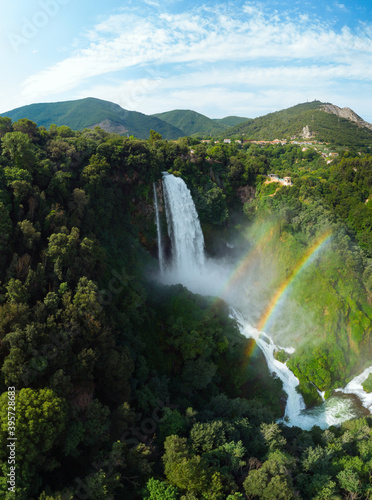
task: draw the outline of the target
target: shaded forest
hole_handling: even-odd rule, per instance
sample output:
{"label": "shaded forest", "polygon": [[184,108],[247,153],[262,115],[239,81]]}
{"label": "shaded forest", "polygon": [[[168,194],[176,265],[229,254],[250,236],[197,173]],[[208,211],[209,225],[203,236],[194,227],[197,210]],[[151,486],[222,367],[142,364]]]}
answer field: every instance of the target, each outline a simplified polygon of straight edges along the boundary
{"label": "shaded forest", "polygon": [[[287,361],[301,382],[301,390],[308,404],[318,403],[313,385],[330,393],[364,368],[371,356],[372,288],[371,220],[372,156],[344,153],[328,167],[316,152],[303,152],[298,146],[270,147],[204,144],[189,138],[170,143],[153,131],[147,141],[110,134],[98,128],[76,132],[65,126],[46,129],[24,118],[14,123],[0,117],[0,340],[1,372],[0,443],[1,489],[6,499],[28,500],[109,499],[301,499],[371,498],[372,422],[370,415],[323,431],[315,426],[311,432],[275,423],[283,413],[285,398],[280,381],[272,377],[259,350],[247,361],[245,354],[255,341],[242,336],[223,301],[190,293],[183,285],[164,286],[151,279],[157,269],[152,182],[158,183],[165,170],[182,177],[191,190],[200,217],[209,255],[219,255],[221,239],[242,238],[246,227],[252,236],[263,221],[272,220],[276,230],[262,257],[263,261],[275,255],[283,270],[325,227],[334,230],[333,255],[313,268],[323,281],[307,276],[310,285],[293,291],[319,319],[310,340],[317,339],[316,348],[305,346]],[[8,391],[15,386],[16,491],[8,491]],[[294,185],[273,190],[263,177],[272,171],[291,176]],[[284,276],[277,274],[263,292],[268,296]]]}

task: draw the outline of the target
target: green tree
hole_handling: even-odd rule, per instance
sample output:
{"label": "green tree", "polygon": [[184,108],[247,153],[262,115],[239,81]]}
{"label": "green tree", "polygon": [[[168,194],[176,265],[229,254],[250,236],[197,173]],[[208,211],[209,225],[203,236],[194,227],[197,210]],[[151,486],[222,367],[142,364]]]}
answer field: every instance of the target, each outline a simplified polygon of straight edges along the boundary
{"label": "green tree", "polygon": [[12,131],[12,120],[8,117],[0,117],[0,138],[4,136],[7,133]]}
{"label": "green tree", "polygon": [[192,428],[190,433],[190,437],[192,441],[194,449],[198,452],[205,451],[210,451],[214,449],[224,445],[226,442],[226,435],[224,422],[217,420],[212,422],[202,423],[196,423]]}
{"label": "green tree", "polygon": [[196,493],[206,490],[208,486],[208,478],[203,466],[200,456],[192,456],[189,452],[186,439],[175,436],[168,436],[164,444],[165,452],[163,459],[166,476],[169,482],[180,489]]}
{"label": "green tree", "polygon": [[21,303],[27,303],[29,295],[26,286],[18,279],[11,278],[8,283],[6,287],[7,292],[6,296],[9,302],[20,304]]}
{"label": "green tree", "polygon": [[269,449],[269,451],[273,451],[281,448],[286,444],[286,440],[282,434],[281,430],[277,423],[266,424],[265,422],[260,425],[260,430],[264,440]]}
{"label": "green tree", "polygon": [[154,478],[150,478],[146,485],[146,487],[143,498],[147,500],[175,500],[179,499],[179,490],[175,487],[166,483],[166,482],[158,480]]}
{"label": "green tree", "polygon": [[244,488],[248,498],[253,496],[263,500],[294,500],[298,497],[295,493],[289,469],[293,466],[295,460],[279,452],[276,452],[269,455],[269,457],[260,468],[251,470],[244,482]]}
{"label": "green tree", "polygon": [[32,142],[28,135],[18,131],[14,132],[7,132],[1,140],[4,154],[9,157],[15,167],[27,170],[32,171],[36,160],[34,149]]}
{"label": "green tree", "polygon": [[[42,389],[36,390],[25,388],[16,393],[15,416],[15,424],[17,440],[16,454],[17,460],[17,500],[27,500],[35,495],[40,485],[40,479],[37,473],[43,471],[52,471],[59,465],[56,458],[58,454],[57,449],[63,446],[63,434],[65,430],[67,419],[67,406],[65,401],[57,396],[49,389]],[[0,397],[0,460],[6,460],[8,453],[8,393],[3,393]],[[3,464],[3,472],[7,473],[7,467]]]}
{"label": "green tree", "polygon": [[107,161],[106,158],[99,154],[95,154],[90,158],[89,163],[82,171],[82,180],[88,184],[87,188],[89,192],[93,190],[97,190],[102,183],[110,169],[110,165]]}
{"label": "green tree", "polygon": [[18,226],[21,231],[23,235],[23,242],[26,248],[28,249],[32,249],[36,242],[40,239],[41,235],[41,232],[36,230],[33,224],[33,223],[26,219],[18,223]]}
{"label": "green tree", "polygon": [[212,188],[203,193],[201,189],[199,189],[199,199],[198,204],[199,214],[202,222],[212,223],[218,225],[223,224],[227,220],[228,216],[228,210],[226,202],[226,196],[220,187],[214,185]]}
{"label": "green tree", "polygon": [[162,139],[162,137],[160,133],[153,131],[155,130],[150,130],[150,136],[149,140],[150,144],[153,144],[157,142],[155,141],[161,141]]}
{"label": "green tree", "polygon": [[26,118],[22,118],[13,124],[13,130],[16,132],[21,132],[24,134],[28,135],[29,138],[35,142],[39,140],[38,133],[37,124],[34,122]]}
{"label": "green tree", "polygon": [[[10,217],[9,212],[4,203],[0,200],[0,255],[2,256],[6,255],[6,254],[9,249],[10,240],[12,232],[12,222]],[[0,263],[5,264],[3,263],[1,258]]]}
{"label": "green tree", "polygon": [[356,472],[349,469],[345,469],[340,472],[337,476],[338,481],[340,486],[348,495],[348,499],[355,500],[359,498],[363,491],[362,484]]}
{"label": "green tree", "polygon": [[79,227],[86,207],[88,204],[88,198],[84,190],[77,188],[75,188],[71,196],[71,199],[68,206],[71,214],[72,220],[72,224],[77,227]]}

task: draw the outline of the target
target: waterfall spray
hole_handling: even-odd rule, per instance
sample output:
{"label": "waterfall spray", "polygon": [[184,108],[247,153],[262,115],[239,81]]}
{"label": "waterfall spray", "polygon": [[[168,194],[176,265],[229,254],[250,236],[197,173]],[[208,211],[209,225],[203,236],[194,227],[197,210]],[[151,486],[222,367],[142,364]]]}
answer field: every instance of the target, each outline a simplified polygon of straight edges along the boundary
{"label": "waterfall spray", "polygon": [[[224,288],[213,282],[212,261],[205,259],[204,248],[204,240],[196,210],[189,190],[181,178],[165,173],[163,180],[163,186],[168,232],[171,240],[173,257],[172,266],[167,269],[162,280],[170,284],[181,283],[196,293],[204,293],[199,290],[207,285],[209,295],[214,295],[216,291]],[[287,395],[287,400],[284,418],[279,420],[289,426],[297,426],[303,429],[311,429],[315,424],[323,429],[333,425],[337,425],[344,421],[356,417],[357,413],[350,400],[344,397],[331,397],[315,408],[306,408],[303,398],[297,391],[299,381],[286,365],[275,359],[274,352],[278,350],[284,350],[289,353],[295,350],[291,348],[284,348],[276,345],[270,335],[250,325],[238,310],[230,308],[231,316],[236,319],[241,333],[248,338],[253,338],[265,357],[268,368],[273,373],[282,381],[284,390]],[[345,391],[357,394],[355,387],[350,382]],[[367,379],[367,369],[362,375]],[[366,399],[364,403],[366,407],[370,402]],[[354,380],[360,384],[360,380]]]}
{"label": "waterfall spray", "polygon": [[164,272],[165,264],[164,259],[164,255],[162,243],[162,237],[161,232],[160,219],[158,201],[157,193],[155,183],[153,183],[154,198],[155,210],[155,220],[157,228],[157,234],[158,252],[158,256],[160,271],[162,275]]}

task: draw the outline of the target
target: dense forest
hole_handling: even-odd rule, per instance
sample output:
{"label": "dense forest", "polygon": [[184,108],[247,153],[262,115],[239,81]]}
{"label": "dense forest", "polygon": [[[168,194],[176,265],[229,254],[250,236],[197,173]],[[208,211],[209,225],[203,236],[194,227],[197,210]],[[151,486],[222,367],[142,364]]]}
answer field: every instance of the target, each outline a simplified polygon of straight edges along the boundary
{"label": "dense forest", "polygon": [[[65,126],[38,127],[31,120],[0,118],[0,354],[1,358],[0,395],[0,489],[7,500],[200,499],[343,499],[372,498],[372,417],[368,415],[322,431],[319,427],[306,431],[275,422],[283,415],[285,397],[280,380],[271,376],[261,352],[241,334],[224,301],[192,293],[181,285],[164,286],[155,280],[158,266],[152,183],[160,190],[163,170],[182,177],[191,190],[201,222],[209,255],[219,257],[226,249],[222,242],[235,241],[237,254],[251,244],[259,249],[255,272],[275,266],[251,302],[264,305],[312,241],[326,230],[332,233],[329,248],[293,287],[289,300],[300,305],[287,326],[280,315],[270,327],[274,331],[289,330],[288,337],[297,342],[295,352],[287,362],[300,381],[300,389],[308,405],[318,404],[318,389],[329,395],[369,365],[372,352],[372,155],[344,152],[328,166],[315,150],[302,151],[299,146],[209,145],[187,137],[171,143],[152,130],[148,141],[108,133],[99,128],[76,132]],[[15,388],[15,485],[12,489],[9,459],[9,396]],[[293,187],[267,182],[267,173],[292,177]],[[311,330],[297,329],[305,314],[311,319]],[[262,244],[262,227],[271,235]],[[254,352],[247,364],[246,351]]]}

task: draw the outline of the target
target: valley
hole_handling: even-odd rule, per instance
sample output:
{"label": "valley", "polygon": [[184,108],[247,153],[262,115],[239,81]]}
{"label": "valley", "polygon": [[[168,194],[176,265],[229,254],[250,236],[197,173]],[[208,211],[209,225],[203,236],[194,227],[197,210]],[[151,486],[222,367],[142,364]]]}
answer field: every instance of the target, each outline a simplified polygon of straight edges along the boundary
{"label": "valley", "polygon": [[[318,101],[241,123],[231,116],[209,136],[207,131],[183,135],[180,121],[172,124],[163,118],[132,115],[106,101],[84,100],[49,108],[38,104],[0,119],[0,322],[1,388],[0,467],[7,477],[7,388],[15,387],[17,447],[17,500],[46,500],[131,498],[136,499],[226,498],[309,499],[371,496],[372,429],[370,379],[372,348],[372,143],[369,129],[320,110]],[[103,130],[107,119],[127,128]],[[301,135],[306,124],[316,137],[306,140]],[[0,488],[7,500],[14,500],[3,481]],[[199,130],[205,119],[192,115]],[[270,175],[290,182],[268,182]]]}

